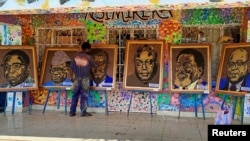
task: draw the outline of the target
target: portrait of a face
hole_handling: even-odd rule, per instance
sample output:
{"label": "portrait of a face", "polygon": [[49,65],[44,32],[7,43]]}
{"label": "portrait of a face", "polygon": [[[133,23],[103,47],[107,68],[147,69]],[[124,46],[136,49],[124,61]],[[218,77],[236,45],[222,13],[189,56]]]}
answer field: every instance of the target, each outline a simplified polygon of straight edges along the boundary
{"label": "portrait of a face", "polygon": [[190,49],[184,49],[181,51],[180,52],[178,56],[177,55],[175,74],[176,74],[175,85],[178,87],[184,88],[188,86],[194,82],[200,79],[201,79],[202,76],[204,71],[204,66],[205,64],[204,59],[201,53],[194,49],[188,48]]}
{"label": "portrait of a face", "polygon": [[206,92],[206,93],[210,91],[211,87],[210,81],[210,65],[211,67],[210,60],[211,56],[210,51],[211,48],[209,44],[195,44],[190,45],[186,44],[181,44],[177,45],[171,45],[169,55],[170,53],[170,61],[169,65],[170,65],[169,69],[170,81],[171,87],[170,85],[170,90],[174,92],[199,92],[203,93]]}
{"label": "portrait of a face", "polygon": [[104,45],[93,45],[88,54],[91,55],[94,60],[97,64],[98,65],[96,68],[92,68],[90,74],[91,72],[91,77],[90,86],[92,86],[96,88],[94,89],[100,90],[115,89],[116,87],[115,83],[116,85],[117,60],[117,45],[113,45],[109,44],[110,45],[106,45],[102,44]]}
{"label": "portrait of a face", "polygon": [[91,73],[93,81],[97,84],[99,84],[103,81],[104,81],[107,74],[107,70],[109,61],[109,57],[108,53],[104,50],[99,48],[94,48],[92,49],[91,49],[89,53],[93,58],[98,65],[98,67],[94,68],[92,68]]}
{"label": "portrait of a face", "polygon": [[157,68],[157,53],[153,46],[150,46],[146,44],[138,48],[136,53],[135,56],[135,73],[137,77],[142,83],[146,83],[156,74]]}
{"label": "portrait of a face", "polygon": [[230,82],[235,83],[235,84],[243,80],[245,76],[248,72],[248,65],[249,61],[248,59],[249,55],[246,49],[242,48],[238,48],[238,49],[233,50],[229,58],[227,65],[227,76]]}
{"label": "portrait of a face", "polygon": [[70,70],[69,65],[70,65],[70,61],[66,62],[65,62],[59,65],[60,66],[51,65],[50,74],[51,72],[51,80],[56,84],[58,84],[64,82],[68,76],[69,70]]}
{"label": "portrait of a face", "polygon": [[128,40],[126,43],[125,61],[124,68],[124,76],[123,80],[124,84],[124,89],[152,90],[157,91],[161,91],[162,87],[163,76],[163,64],[164,54],[163,56],[165,46],[165,42],[161,40]]}
{"label": "portrait of a face", "polygon": [[78,48],[72,48],[66,47],[62,48],[61,47],[59,51],[57,47],[50,47],[45,50],[44,62],[42,67],[41,70],[40,85],[44,87],[57,87],[55,88],[62,87],[67,87],[72,86],[72,83],[69,76],[70,72],[70,65],[71,61],[76,54],[77,54]]}
{"label": "portrait of a face", "polygon": [[36,59],[36,52],[34,46],[0,46],[0,72],[1,76],[0,83],[0,91],[8,91],[9,89],[14,90],[21,90],[19,91],[26,90],[34,90],[38,88],[38,82]]}
{"label": "portrait of a face", "polygon": [[30,66],[29,65],[30,61],[28,55],[24,52],[20,50],[12,50],[5,55],[3,59],[3,64],[1,65],[3,68],[4,72],[4,76],[7,80],[12,88],[24,82],[29,75],[30,70]]}
{"label": "portrait of a face", "polygon": [[250,58],[249,54],[250,50],[250,44],[248,43],[234,43],[230,44],[225,44],[221,53],[221,58],[222,62],[220,62],[218,77],[216,83],[216,87],[215,91],[221,93],[226,93],[239,95],[244,94],[248,92],[250,92],[250,76],[249,72],[250,64]]}

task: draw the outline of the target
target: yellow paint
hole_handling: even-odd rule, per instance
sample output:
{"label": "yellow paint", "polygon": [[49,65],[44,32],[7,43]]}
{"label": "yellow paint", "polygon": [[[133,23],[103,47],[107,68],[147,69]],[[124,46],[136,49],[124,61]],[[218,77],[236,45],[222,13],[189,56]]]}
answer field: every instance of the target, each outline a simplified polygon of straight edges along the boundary
{"label": "yellow paint", "polygon": [[45,0],[41,7],[41,9],[48,9],[49,7],[49,0]]}
{"label": "yellow paint", "polygon": [[86,7],[90,6],[90,2],[88,1],[82,1],[82,5],[81,3],[82,7]]}
{"label": "yellow paint", "polygon": [[25,0],[16,0],[16,2],[20,5],[24,6],[25,4]]}
{"label": "yellow paint", "polygon": [[148,1],[154,4],[159,4],[160,0],[150,0]]}

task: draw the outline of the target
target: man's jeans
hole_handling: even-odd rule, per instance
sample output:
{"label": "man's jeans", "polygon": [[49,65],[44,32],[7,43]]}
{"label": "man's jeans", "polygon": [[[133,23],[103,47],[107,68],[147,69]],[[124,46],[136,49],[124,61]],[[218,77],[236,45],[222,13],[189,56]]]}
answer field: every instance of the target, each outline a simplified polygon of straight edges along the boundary
{"label": "man's jeans", "polygon": [[71,105],[70,110],[70,114],[72,114],[76,113],[76,108],[78,103],[79,95],[80,97],[80,109],[82,114],[85,114],[87,109],[88,96],[89,92],[90,82],[90,78],[88,77],[84,78],[75,78],[74,82],[73,83],[73,93]]}

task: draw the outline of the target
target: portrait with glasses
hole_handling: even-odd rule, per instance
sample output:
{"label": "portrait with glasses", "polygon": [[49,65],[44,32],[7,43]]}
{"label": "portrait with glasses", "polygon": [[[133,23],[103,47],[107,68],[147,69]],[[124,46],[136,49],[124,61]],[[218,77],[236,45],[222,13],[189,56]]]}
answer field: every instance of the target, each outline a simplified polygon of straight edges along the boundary
{"label": "portrait with glasses", "polygon": [[20,48],[20,46],[17,47],[13,46],[13,49],[10,49],[7,51],[2,50],[1,53],[3,53],[1,56],[1,67],[2,77],[1,82],[5,82],[0,84],[0,88],[5,88],[20,89],[24,89],[37,88],[37,84],[35,83],[34,68],[34,61],[36,61],[36,60],[32,54],[32,51],[27,51],[32,47],[27,47],[27,50]]}
{"label": "portrait with glasses", "polygon": [[208,44],[185,45],[183,45],[185,44],[181,45],[171,45],[170,48],[170,59],[171,57],[170,66],[170,72],[169,70],[170,77],[171,91],[180,92],[200,92],[209,91],[210,89],[209,81],[210,81],[209,73],[210,67],[210,45]]}
{"label": "portrait with glasses", "polygon": [[223,49],[221,57],[222,57],[222,62],[219,62],[223,65],[220,65],[219,75],[218,76],[216,89],[217,91],[221,91],[238,94],[245,93],[250,91],[250,80],[249,67],[250,63],[249,59],[250,55],[249,53],[250,49],[250,44],[235,43],[233,44],[228,44],[223,46]]}
{"label": "portrait with glasses", "polygon": [[60,87],[64,88],[66,87],[70,87],[73,85],[70,78],[70,63],[74,55],[77,53],[78,49],[79,48],[67,47],[60,47],[60,49],[57,47],[50,47],[45,49],[42,67],[41,68],[40,82],[40,86],[45,87]]}

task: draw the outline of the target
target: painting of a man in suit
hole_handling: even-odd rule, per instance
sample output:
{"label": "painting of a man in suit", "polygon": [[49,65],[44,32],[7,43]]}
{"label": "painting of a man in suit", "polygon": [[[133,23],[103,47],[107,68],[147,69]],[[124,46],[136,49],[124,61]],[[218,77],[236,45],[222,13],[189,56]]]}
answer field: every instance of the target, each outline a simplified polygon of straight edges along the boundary
{"label": "painting of a man in suit", "polygon": [[244,48],[236,48],[230,53],[229,58],[225,65],[226,65],[226,77],[221,78],[220,81],[219,89],[221,90],[236,91],[242,91],[242,87],[250,87],[250,76],[248,68],[249,66],[249,52]]}

